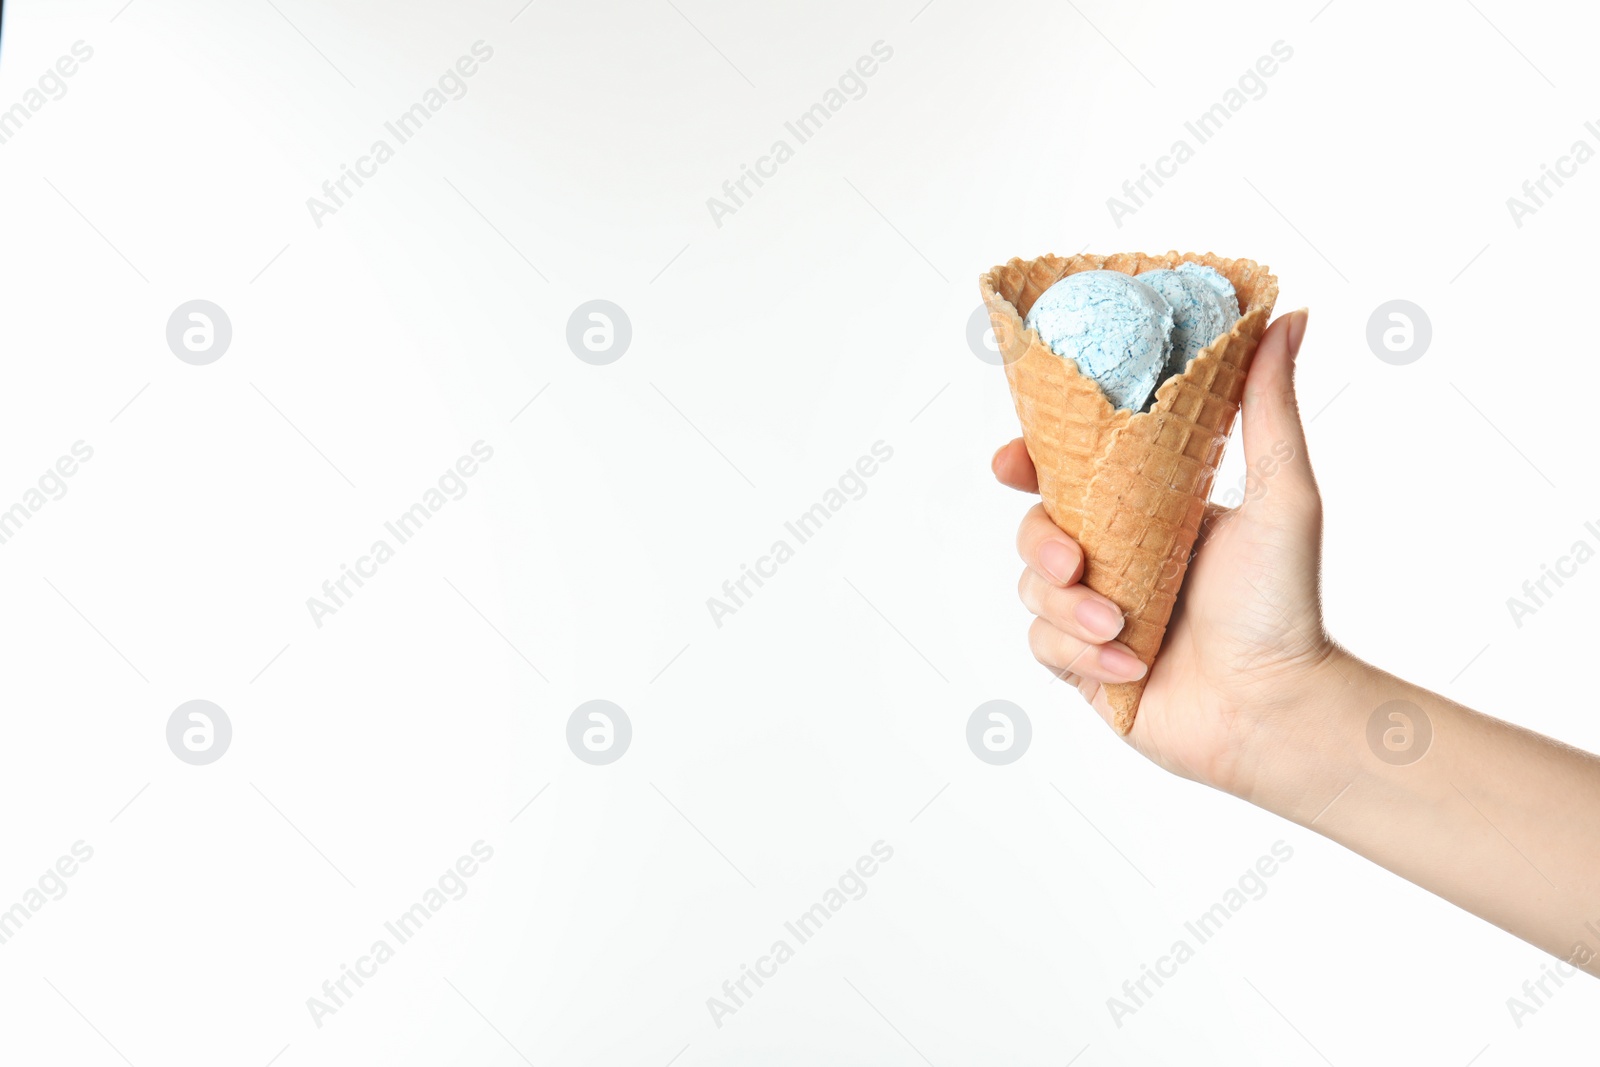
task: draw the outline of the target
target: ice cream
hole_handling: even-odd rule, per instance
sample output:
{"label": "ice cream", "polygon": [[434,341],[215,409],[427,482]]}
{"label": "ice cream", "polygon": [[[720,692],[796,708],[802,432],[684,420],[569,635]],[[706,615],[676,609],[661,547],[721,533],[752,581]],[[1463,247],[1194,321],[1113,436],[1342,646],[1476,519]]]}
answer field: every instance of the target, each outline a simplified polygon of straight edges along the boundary
{"label": "ice cream", "polygon": [[1155,289],[1167,302],[1173,314],[1172,348],[1163,377],[1182,373],[1192,359],[1231,327],[1239,316],[1237,297],[1229,281],[1212,268],[1200,264],[1184,263],[1177,268],[1148,271],[1137,276],[1137,280]]}
{"label": "ice cream", "polygon": [[1081,374],[1095,381],[1116,409],[1141,410],[1163,377],[1171,355],[1174,320],[1171,308],[1159,292],[1129,274],[1110,270],[1088,270],[1067,275],[1038,297],[1026,316],[1025,327],[1036,330],[1041,341],[1059,356],[1073,361]]}
{"label": "ice cream", "polygon": [[1176,267],[1176,272],[1208,284],[1221,298],[1230,325],[1240,317],[1241,313],[1236,291],[1228,278],[1214,268],[1201,263],[1185,262]]}

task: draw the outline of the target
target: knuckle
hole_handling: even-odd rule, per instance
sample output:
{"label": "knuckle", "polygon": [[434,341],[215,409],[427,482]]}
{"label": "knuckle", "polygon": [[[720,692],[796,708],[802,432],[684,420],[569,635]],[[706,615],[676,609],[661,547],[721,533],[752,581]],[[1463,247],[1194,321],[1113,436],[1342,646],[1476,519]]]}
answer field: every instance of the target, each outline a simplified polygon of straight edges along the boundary
{"label": "knuckle", "polygon": [[1052,526],[1045,514],[1041,505],[1035,504],[1025,514],[1019,526],[1016,540],[1019,553],[1025,559],[1030,558],[1032,552]]}
{"label": "knuckle", "polygon": [[1043,606],[1046,610],[1041,613],[1049,619],[1060,629],[1078,638],[1092,643],[1094,640],[1077,618],[1075,612],[1076,606],[1089,595],[1080,587],[1052,588]]}
{"label": "knuckle", "polygon": [[1053,628],[1043,618],[1036,618],[1030,626],[1028,636],[1030,651],[1036,660],[1047,667],[1052,667],[1055,656],[1055,641],[1051,632]]}

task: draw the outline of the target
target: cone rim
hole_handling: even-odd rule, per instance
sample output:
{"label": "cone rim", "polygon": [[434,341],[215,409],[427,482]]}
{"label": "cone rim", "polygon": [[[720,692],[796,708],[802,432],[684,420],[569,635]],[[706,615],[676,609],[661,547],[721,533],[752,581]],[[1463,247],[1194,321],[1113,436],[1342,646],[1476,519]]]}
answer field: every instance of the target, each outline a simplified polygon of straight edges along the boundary
{"label": "cone rim", "polygon": [[[1250,298],[1233,324],[1191,359],[1183,371],[1165,378],[1156,389],[1150,409],[1141,411],[1115,407],[1094,378],[1082,373],[1073,359],[1058,355],[1065,367],[1067,380],[1079,377],[1092,384],[1103,408],[1098,414],[1101,421],[1115,417],[1120,412],[1128,412],[1131,421],[1168,410],[1181,389],[1180,381],[1210,371],[1215,362],[1214,350],[1252,327],[1251,319],[1270,315],[1278,295],[1278,280],[1269,268],[1247,258],[1225,258],[1212,253],[1179,252],[1174,249],[1164,254],[1132,253],[1097,254],[1084,252],[1064,257],[1049,253],[1029,259],[1014,257],[979,276],[980,294],[992,317],[998,312],[1013,319],[1015,335],[1024,351],[1036,344],[1052,354],[1055,350],[1043,342],[1036,329],[1028,327],[1020,310],[996,289],[996,275],[1007,268],[1027,275],[1035,264],[1044,262],[1053,269],[1059,264],[1063,267],[1056,280],[1087,270],[1111,269],[1136,277],[1147,270],[1172,269],[1186,261],[1208,266],[1225,275],[1238,290],[1232,273],[1236,267],[1257,280]],[[1131,262],[1136,269],[1124,271],[1121,266]]]}

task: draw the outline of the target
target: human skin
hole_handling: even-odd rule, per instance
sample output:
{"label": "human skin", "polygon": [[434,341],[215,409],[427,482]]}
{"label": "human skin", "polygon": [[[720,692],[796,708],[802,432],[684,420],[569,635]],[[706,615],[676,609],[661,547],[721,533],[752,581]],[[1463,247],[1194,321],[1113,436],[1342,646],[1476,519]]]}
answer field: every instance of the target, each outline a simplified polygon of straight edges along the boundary
{"label": "human skin", "polygon": [[[1261,475],[1238,509],[1212,507],[1127,742],[1164,769],[1239,797],[1310,829],[1587,972],[1600,977],[1600,758],[1456,703],[1365,663],[1337,644],[1324,629],[1319,595],[1322,509],[1294,393],[1293,368],[1308,320],[1304,309],[1277,319],[1263,336],[1247,379],[1241,412],[1246,465]],[[1016,544],[1025,563],[1018,594],[1035,619],[1028,635],[1035,658],[1076,687],[1108,724],[1113,717],[1100,683],[1140,678],[1146,669],[1114,638],[1123,623],[1116,605],[1082,585],[1082,549],[1035,504],[1022,521]],[[1422,755],[1405,764],[1382,759],[1368,737],[1375,711],[1393,700],[1410,702],[1402,720],[1380,713],[1384,729],[1409,730]],[[1002,484],[1037,493],[1035,470],[1021,438],[1000,448],[991,465]],[[1431,728],[1431,740],[1422,745],[1421,716]]]}

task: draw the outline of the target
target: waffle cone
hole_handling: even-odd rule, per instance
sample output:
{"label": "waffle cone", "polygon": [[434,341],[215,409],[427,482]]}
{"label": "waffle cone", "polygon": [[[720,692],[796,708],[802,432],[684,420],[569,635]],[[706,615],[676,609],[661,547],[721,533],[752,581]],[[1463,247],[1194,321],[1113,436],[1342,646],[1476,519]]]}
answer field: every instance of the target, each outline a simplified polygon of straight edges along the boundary
{"label": "waffle cone", "polygon": [[[1120,639],[1149,667],[1154,663],[1184,577],[1222,454],[1240,405],[1246,374],[1278,295],[1277,278],[1251,260],[1172,252],[1159,256],[1128,254],[1015,259],[980,276],[980,291],[988,309],[1027,446],[1037,470],[1044,507],[1054,522],[1080,543],[1086,558],[1083,583],[1115,602],[1127,618]],[[1152,409],[1141,413],[1114,409],[1096,382],[1079,373],[1074,361],[1057,356],[1023,321],[1037,298],[1064,275],[1101,268],[1131,274],[1173,267],[1187,261],[1214,267],[1234,284],[1241,310],[1239,321],[1157,390]],[[1125,735],[1133,726],[1148,674],[1140,682],[1104,685],[1116,729]]]}

